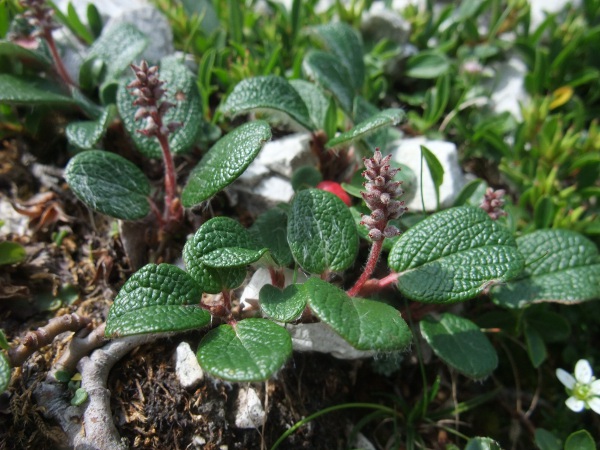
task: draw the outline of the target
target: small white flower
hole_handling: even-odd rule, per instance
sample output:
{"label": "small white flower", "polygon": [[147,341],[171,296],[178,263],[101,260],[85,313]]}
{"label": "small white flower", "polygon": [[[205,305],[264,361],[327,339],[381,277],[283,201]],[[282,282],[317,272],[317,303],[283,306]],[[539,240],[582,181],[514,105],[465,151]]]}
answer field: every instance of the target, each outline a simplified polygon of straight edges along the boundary
{"label": "small white flower", "polygon": [[600,415],[600,379],[598,380],[593,376],[593,372],[591,366],[587,360],[581,359],[576,363],[574,376],[562,369],[556,369],[556,375],[561,383],[565,386],[567,391],[570,396],[565,402],[568,408],[575,412],[580,412],[585,409],[591,409]]}

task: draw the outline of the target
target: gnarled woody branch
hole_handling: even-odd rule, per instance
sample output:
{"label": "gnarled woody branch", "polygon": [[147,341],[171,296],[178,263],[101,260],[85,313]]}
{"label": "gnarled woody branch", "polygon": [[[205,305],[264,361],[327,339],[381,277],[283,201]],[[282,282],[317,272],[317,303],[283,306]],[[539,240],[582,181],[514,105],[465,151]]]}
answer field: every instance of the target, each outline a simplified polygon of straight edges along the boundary
{"label": "gnarled woody branch", "polygon": [[71,331],[78,331],[91,325],[91,319],[75,314],[67,314],[62,316],[51,319],[45,326],[33,331],[27,333],[20,345],[8,351],[8,356],[12,367],[17,367],[22,365],[26,359],[36,351],[52,342],[56,336],[64,332]]}

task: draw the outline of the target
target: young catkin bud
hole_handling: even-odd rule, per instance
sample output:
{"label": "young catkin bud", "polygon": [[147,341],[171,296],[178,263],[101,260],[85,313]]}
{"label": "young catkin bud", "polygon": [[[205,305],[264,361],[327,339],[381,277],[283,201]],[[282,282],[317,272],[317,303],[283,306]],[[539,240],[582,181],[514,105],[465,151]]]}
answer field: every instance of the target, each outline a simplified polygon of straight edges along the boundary
{"label": "young catkin bud", "polygon": [[364,184],[365,191],[361,192],[363,198],[367,206],[373,212],[368,216],[363,214],[361,222],[369,231],[369,237],[374,241],[379,241],[385,238],[397,236],[400,232],[396,227],[388,225],[388,220],[400,217],[407,209],[402,201],[397,200],[404,192],[400,187],[401,183],[393,180],[394,176],[398,173],[398,169],[392,169],[390,165],[391,155],[383,156],[377,148],[372,158],[363,158],[366,170],[361,175],[367,180]]}

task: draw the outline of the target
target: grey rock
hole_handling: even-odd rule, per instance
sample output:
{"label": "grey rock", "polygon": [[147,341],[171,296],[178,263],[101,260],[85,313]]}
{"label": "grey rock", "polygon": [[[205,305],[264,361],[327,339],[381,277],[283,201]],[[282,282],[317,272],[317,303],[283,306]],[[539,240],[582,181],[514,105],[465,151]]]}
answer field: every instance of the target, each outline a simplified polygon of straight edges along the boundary
{"label": "grey rock", "polygon": [[316,352],[329,354],[336,358],[350,360],[367,358],[371,357],[376,353],[373,351],[365,351],[357,350],[325,324],[320,322],[318,323],[299,324],[295,325],[287,324],[286,329],[290,332],[292,339],[293,349],[297,351],[310,352]]}
{"label": "grey rock", "polygon": [[195,354],[191,349],[190,345],[186,342],[181,342],[178,346],[175,353],[175,367],[176,375],[183,388],[190,389],[195,388],[204,378],[204,373],[199,365]]}
{"label": "grey rock", "polygon": [[241,387],[238,393],[238,397],[236,403],[237,409],[235,415],[235,426],[239,428],[248,429],[258,428],[262,426],[265,419],[265,412],[261,401],[255,389],[251,387]]}
{"label": "grey rock", "polygon": [[428,140],[424,137],[403,139],[387,148],[391,151],[393,160],[406,165],[411,168],[417,177],[414,194],[407,204],[409,211],[422,211],[421,188],[422,183],[425,208],[428,212],[436,209],[436,201],[435,190],[431,175],[425,161],[423,161],[423,183],[420,182],[421,166],[421,145],[427,147],[438,159],[444,170],[444,179],[440,189],[440,207],[450,207],[466,183],[465,177],[459,164],[456,145],[452,142],[433,140]]}
{"label": "grey rock", "polygon": [[257,163],[261,164],[274,172],[287,178],[291,178],[294,171],[301,166],[306,165],[316,165],[317,160],[310,148],[311,133],[296,133],[277,140],[266,143],[259,155],[257,159]]}
{"label": "grey rock", "polygon": [[492,68],[497,72],[491,87],[492,91],[490,99],[493,112],[497,114],[504,112],[509,112],[518,120],[522,119],[520,104],[528,102],[529,96],[525,89],[525,76],[528,72],[527,66],[522,59],[516,56],[512,56],[507,60],[496,65]]}

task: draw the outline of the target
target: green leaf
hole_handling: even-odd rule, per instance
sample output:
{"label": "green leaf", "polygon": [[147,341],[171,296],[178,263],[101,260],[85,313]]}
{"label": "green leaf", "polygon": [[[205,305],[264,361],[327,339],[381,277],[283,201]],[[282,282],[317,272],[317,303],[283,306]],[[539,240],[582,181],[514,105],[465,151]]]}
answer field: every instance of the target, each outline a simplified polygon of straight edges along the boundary
{"label": "green leaf", "polygon": [[332,149],[348,146],[353,142],[359,139],[362,139],[376,132],[385,127],[393,126],[399,124],[405,116],[403,109],[387,109],[372,116],[368,119],[356,125],[350,130],[340,134],[326,143],[325,148]]}
{"label": "green leaf", "polygon": [[488,339],[478,326],[469,320],[449,313],[442,313],[438,319],[428,317],[420,322],[421,333],[438,357],[462,374],[475,379],[480,379],[489,376],[496,368],[498,364],[498,355]]}
{"label": "green leaf", "polygon": [[429,149],[422,145],[420,147],[422,156],[425,160],[429,169],[431,175],[435,190],[437,207],[439,209],[440,192],[440,188],[443,183],[444,173],[443,167],[435,155]]}
{"label": "green leaf", "polygon": [[534,210],[534,222],[537,229],[549,228],[552,223],[554,219],[555,213],[556,208],[551,197],[547,196],[544,196],[539,198],[535,205]]}
{"label": "green leaf", "polygon": [[522,308],[533,303],[550,302],[573,304],[600,298],[600,258],[596,246],[584,236],[574,231],[573,230],[540,230],[517,239],[517,244],[526,261],[526,268],[521,277],[502,286],[494,288],[492,292],[494,302],[507,308]]}
{"label": "green leaf", "polygon": [[361,89],[364,83],[365,77],[365,66],[363,56],[363,44],[357,32],[350,26],[343,22],[332,22],[332,23],[321,25],[314,27],[314,31],[327,49],[331,51],[348,72],[353,89],[357,91]]}
{"label": "green leaf", "polygon": [[582,429],[573,433],[569,435],[565,443],[564,450],[596,450],[596,445],[594,439],[588,431]]}
{"label": "green leaf", "polygon": [[434,50],[429,51],[424,51],[410,57],[407,61],[405,73],[406,76],[414,78],[427,79],[437,78],[447,73],[450,67],[450,62],[447,56]]}
{"label": "green leaf", "polygon": [[272,137],[270,127],[266,121],[256,121],[245,123],[223,137],[207,152],[199,163],[192,171],[182,194],[182,204],[186,207],[191,207],[209,199],[238,178],[256,157],[266,141]]}
{"label": "green leaf", "polygon": [[530,359],[534,367],[537,368],[544,362],[547,357],[547,350],[544,341],[539,333],[533,328],[526,325],[524,328],[524,333],[527,347],[527,351]]}
{"label": "green leaf", "polygon": [[109,29],[105,29],[100,38],[96,40],[90,48],[87,56],[84,61],[84,64],[88,61],[95,59],[101,60],[106,64],[105,81],[109,81],[114,79],[118,79],[124,70],[128,68],[131,63],[135,61],[144,50],[148,44],[148,38],[134,26],[124,22]]}
{"label": "green leaf", "polygon": [[227,217],[216,217],[205,222],[185,244],[183,252],[183,256],[187,269],[192,277],[197,281],[205,292],[212,293],[217,293],[224,289],[232,289],[238,286],[243,282],[246,272],[245,267],[236,267],[224,269],[218,269],[210,267],[203,262],[205,257],[215,251],[228,248],[256,250],[255,244],[247,230],[234,220]]}
{"label": "green leaf", "polygon": [[70,106],[75,104],[75,101],[71,98],[58,93],[58,87],[49,83],[45,79],[30,77],[18,77],[8,74],[0,74],[0,102],[4,102],[9,104],[33,106],[40,105],[65,105]]}
{"label": "green leaf", "polygon": [[42,53],[43,52],[29,50],[11,41],[0,41],[0,56],[6,56],[18,59],[26,65],[33,64],[42,68],[49,67],[52,63],[50,58]]}
{"label": "green leaf", "polygon": [[192,278],[189,274],[175,266],[167,264],[148,264],[133,274],[122,287],[109,311],[106,324],[105,336],[123,336],[148,333],[179,331],[204,327],[210,323],[210,314],[199,306],[202,295],[202,288]]}
{"label": "green leaf", "polygon": [[335,97],[344,111],[349,115],[352,115],[354,96],[354,91],[351,82],[350,76],[347,70],[344,66],[339,64],[339,59],[328,53],[320,51],[310,51],[303,60],[303,70],[307,77],[312,79],[325,89],[331,92]]}
{"label": "green leaf", "polygon": [[9,345],[5,334],[3,330],[1,328],[0,330],[0,349],[7,350],[9,349]]}
{"label": "green leaf", "polygon": [[313,188],[317,186],[323,179],[321,172],[313,165],[307,165],[299,168],[293,173],[291,181],[292,186],[294,191],[298,191],[309,188]]}
{"label": "green leaf", "polygon": [[303,285],[308,295],[310,308],[319,319],[331,327],[342,337],[358,350],[392,351],[403,350],[410,344],[412,337],[410,329],[397,310],[390,306],[380,302],[358,298],[351,298],[343,291],[329,283],[318,278],[311,278]]}
{"label": "green leaf", "polygon": [[88,395],[87,391],[83,388],[78,388],[75,392],[73,397],[70,402],[71,405],[75,406],[79,406],[86,402],[88,399]]}
{"label": "green leaf", "polygon": [[70,30],[78,37],[84,41],[87,45],[91,45],[94,41],[94,37],[82,22],[77,13],[73,4],[69,1],[67,8],[67,16],[68,20],[67,25]]}
{"label": "green leaf", "polygon": [[4,352],[0,352],[0,393],[4,392],[8,388],[11,378],[11,367],[7,357]]}
{"label": "green leaf", "polygon": [[487,186],[486,182],[479,178],[472,180],[465,185],[456,198],[453,206],[459,206],[468,205],[477,206],[481,203],[483,199],[483,195]]}
{"label": "green leaf", "polygon": [[267,250],[266,248],[260,250],[232,247],[227,247],[225,248],[219,248],[211,252],[206,254],[200,258],[201,263],[208,267],[217,269],[224,268],[237,268],[244,267],[257,261],[262,257]]}
{"label": "green leaf", "polygon": [[91,208],[109,216],[126,220],[136,220],[145,217],[150,211],[149,198],[151,187],[149,181],[138,167],[121,156],[110,152],[99,150],[90,150],[78,154],[70,160],[65,171],[65,178],[71,189],[79,199]]}
{"label": "green leaf", "polygon": [[325,120],[329,104],[329,100],[321,89],[316,85],[307,81],[299,79],[289,80],[289,83],[297,92],[305,104],[311,121],[311,126],[309,129],[313,131],[325,129]]}
{"label": "green leaf", "polygon": [[103,136],[106,130],[115,117],[117,113],[115,105],[109,105],[104,111],[102,115],[98,120],[92,121],[86,121],[72,122],[68,124],[65,131],[69,143],[80,149],[93,149]]}
{"label": "green leaf", "polygon": [[276,321],[283,322],[291,322],[299,318],[306,306],[308,301],[308,295],[303,285],[295,284],[286,287],[283,291],[272,285],[266,284],[261,289],[259,293],[259,299],[261,310],[270,318]]}
{"label": "green leaf", "polygon": [[212,375],[230,381],[242,382],[261,381],[266,380],[279,370],[292,353],[292,345],[290,335],[284,328],[268,320],[251,318],[238,322],[234,325],[222,325],[210,331],[201,341],[197,353],[197,358],[202,368]]}
{"label": "green leaf", "polygon": [[571,334],[571,326],[569,321],[563,315],[550,311],[540,310],[540,307],[531,307],[526,309],[524,314],[525,326],[532,328],[537,332],[546,343],[550,343],[561,342],[567,340]]}
{"label": "green leaf", "polygon": [[358,235],[354,221],[348,207],[336,196],[328,192],[317,189],[307,189],[297,193],[294,197],[288,219],[288,241],[294,258],[303,269],[311,273],[320,274],[328,270],[341,271],[351,266],[355,259],[358,251]]}
{"label": "green leaf", "polygon": [[535,443],[540,450],[561,450],[561,441],[552,433],[542,428],[535,429],[534,437]]}
{"label": "green leaf", "polygon": [[464,450],[502,450],[502,447],[495,441],[490,438],[486,437],[474,437],[476,438],[470,439],[467,445]]}
{"label": "green leaf", "polygon": [[26,256],[25,248],[21,245],[15,242],[5,241],[0,243],[0,266],[4,265],[8,265],[18,263],[24,260]]}
{"label": "green leaf", "polygon": [[524,262],[509,231],[490,219],[482,209],[471,207],[456,207],[437,213],[420,222],[401,235],[389,254],[388,262],[391,269],[401,273],[398,286],[402,293],[411,299],[424,302],[437,303],[447,303],[466,300],[475,296],[484,290],[489,284],[513,278],[521,272]]}
{"label": "green leaf", "polygon": [[[177,57],[168,57],[161,60],[159,76],[161,80],[165,81],[165,87],[167,91],[163,99],[172,103],[176,106],[170,109],[163,118],[164,123],[179,122],[184,125],[169,135],[169,146],[172,154],[181,154],[190,150],[196,143],[199,134],[203,131],[202,100],[197,86],[195,77]],[[131,93],[126,87],[130,80],[121,81],[117,94],[117,105],[125,127],[139,151],[149,158],[161,158],[162,152],[158,140],[153,137],[148,137],[136,131],[144,127],[144,121],[135,121],[135,114],[139,107],[133,105],[134,98]]]}
{"label": "green leaf", "polygon": [[287,226],[288,220],[287,213],[281,208],[273,208],[260,215],[256,220],[250,230],[256,240],[263,246],[268,248],[271,255],[279,266],[283,267],[288,266],[293,262],[293,257],[287,239]]}
{"label": "green leaf", "polygon": [[285,78],[273,75],[247,78],[238,83],[221,108],[225,114],[236,115],[255,110],[272,110],[284,113],[302,126],[310,130],[314,129],[307,107],[300,95]]}
{"label": "green leaf", "polygon": [[91,31],[93,35],[96,39],[100,36],[104,25],[102,18],[97,8],[93,3],[89,3],[87,7],[86,14],[87,20]]}

